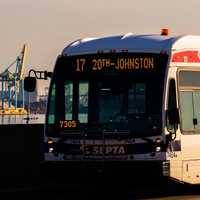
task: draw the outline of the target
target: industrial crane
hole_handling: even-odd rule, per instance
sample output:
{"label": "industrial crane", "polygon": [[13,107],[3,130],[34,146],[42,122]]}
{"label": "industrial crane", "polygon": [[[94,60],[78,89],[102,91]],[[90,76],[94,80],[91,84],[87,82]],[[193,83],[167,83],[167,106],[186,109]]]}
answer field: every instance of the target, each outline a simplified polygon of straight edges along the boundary
{"label": "industrial crane", "polygon": [[[24,107],[24,95],[23,82],[23,78],[27,57],[27,46],[25,43],[19,56],[1,73],[0,72],[1,92],[1,100],[0,111],[0,115],[21,114],[27,114],[27,112]],[[20,89],[22,93],[22,106],[18,108],[18,100],[17,100]],[[11,69],[15,64],[15,69],[12,73]]]}

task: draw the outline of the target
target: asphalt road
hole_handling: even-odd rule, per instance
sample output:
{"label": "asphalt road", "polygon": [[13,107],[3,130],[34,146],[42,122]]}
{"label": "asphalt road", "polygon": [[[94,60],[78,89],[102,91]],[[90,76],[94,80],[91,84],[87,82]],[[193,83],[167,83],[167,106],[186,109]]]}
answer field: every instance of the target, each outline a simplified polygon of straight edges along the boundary
{"label": "asphalt road", "polygon": [[0,179],[0,200],[9,199],[24,199],[28,200],[32,199],[37,200],[41,199],[42,200],[114,200],[118,199],[123,200],[138,200],[142,199],[151,200],[168,200],[181,199],[185,200],[200,199],[200,186],[190,187],[192,186],[180,184],[168,179],[160,179],[148,178],[146,177],[143,179],[136,180],[136,177],[133,178],[129,177],[122,177],[116,176],[108,177],[101,174],[94,176],[89,177],[87,176],[83,178],[75,180],[73,175],[73,180],[69,179],[69,176],[64,176],[65,173],[60,172],[60,176],[58,176],[58,170],[54,170],[55,174],[51,171],[44,171],[48,173],[41,173],[41,175],[32,179],[28,178],[24,180],[18,178],[10,179]]}
{"label": "asphalt road", "polygon": [[60,180],[49,179],[48,181],[40,180],[39,182],[32,185],[19,185],[16,187],[10,187],[1,188],[0,193],[0,199],[24,199],[28,200],[31,199],[38,200],[36,199],[49,200],[108,200],[106,199],[113,200],[119,199],[122,200],[134,200],[138,199],[151,200],[193,200],[200,199],[200,186],[193,187],[180,185],[173,182],[163,183],[161,182],[157,184],[154,183],[152,184],[141,183],[137,185],[130,182],[116,182],[109,181],[89,183],[65,183],[65,180],[60,181]]}
{"label": "asphalt road", "polygon": [[150,200],[199,200],[200,199],[200,195],[195,196],[195,195],[191,196],[177,196],[169,197],[159,198],[147,199]]}

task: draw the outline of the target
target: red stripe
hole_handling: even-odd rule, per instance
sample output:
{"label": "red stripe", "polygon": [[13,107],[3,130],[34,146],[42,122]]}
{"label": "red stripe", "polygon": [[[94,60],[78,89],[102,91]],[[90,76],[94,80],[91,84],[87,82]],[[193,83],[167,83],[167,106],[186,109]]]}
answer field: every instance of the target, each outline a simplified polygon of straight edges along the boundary
{"label": "red stripe", "polygon": [[183,52],[174,53],[172,56],[172,62],[176,62],[191,63],[200,63],[200,55],[199,57],[200,52],[198,51],[181,51]]}

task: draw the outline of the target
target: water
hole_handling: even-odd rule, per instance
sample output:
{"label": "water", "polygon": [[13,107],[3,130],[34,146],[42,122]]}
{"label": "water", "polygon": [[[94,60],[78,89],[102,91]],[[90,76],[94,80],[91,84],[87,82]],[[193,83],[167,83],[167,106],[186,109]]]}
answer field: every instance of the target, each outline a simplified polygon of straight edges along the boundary
{"label": "water", "polygon": [[18,124],[44,124],[45,120],[45,114],[31,114],[27,115],[28,114],[24,115],[0,115],[0,123],[1,125]]}

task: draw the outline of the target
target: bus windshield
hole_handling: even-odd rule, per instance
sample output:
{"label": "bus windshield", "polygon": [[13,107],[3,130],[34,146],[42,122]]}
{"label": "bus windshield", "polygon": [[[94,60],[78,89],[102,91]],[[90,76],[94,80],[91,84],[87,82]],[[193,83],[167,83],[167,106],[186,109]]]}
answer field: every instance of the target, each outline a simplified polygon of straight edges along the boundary
{"label": "bus windshield", "polygon": [[100,123],[116,122],[120,122],[122,120],[128,120],[128,115],[132,115],[130,114],[136,115],[145,114],[146,112],[146,85],[144,82],[138,83],[131,80],[126,80],[122,82],[119,80],[112,80],[110,81],[103,81],[98,83],[98,89],[97,87],[98,92],[99,120]]}
{"label": "bus windshield", "polygon": [[[60,134],[69,134],[80,132],[86,129],[92,136],[100,134],[103,132],[113,135],[116,133],[136,136],[157,135],[161,134],[163,86],[164,80],[164,75],[167,59],[158,59],[155,55],[151,55],[152,59],[156,57],[156,61],[150,60],[150,55],[145,55],[147,59],[145,62],[141,60],[139,65],[147,65],[145,70],[131,71],[130,66],[130,60],[126,64],[128,71],[124,68],[122,72],[115,72],[117,68],[125,67],[125,63],[115,60],[107,61],[107,68],[112,68],[108,65],[115,65],[114,69],[102,71],[104,66],[106,68],[106,58],[98,58],[99,62],[104,59],[104,64],[96,64],[97,72],[89,71],[89,65],[86,58],[76,58],[76,71],[74,72],[72,68],[74,67],[73,62],[74,58],[67,57],[61,62],[58,61],[54,73],[50,89],[50,93],[48,106],[47,125],[46,134],[50,136],[57,136]],[[157,69],[154,72],[147,69],[148,67]]]}

